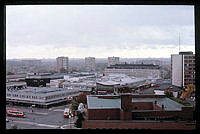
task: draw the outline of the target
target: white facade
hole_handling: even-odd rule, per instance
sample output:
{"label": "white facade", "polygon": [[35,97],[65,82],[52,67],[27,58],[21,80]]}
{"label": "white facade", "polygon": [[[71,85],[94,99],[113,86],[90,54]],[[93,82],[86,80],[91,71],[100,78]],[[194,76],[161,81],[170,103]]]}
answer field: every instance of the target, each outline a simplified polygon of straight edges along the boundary
{"label": "white facade", "polygon": [[57,79],[53,80],[50,80],[50,81],[49,85],[48,82],[46,86],[52,88],[59,88],[61,83],[64,82],[64,79]]}
{"label": "white facade", "polygon": [[155,95],[165,95],[164,91],[160,90],[154,90]]}
{"label": "white facade", "polygon": [[172,85],[174,85],[180,87],[182,86],[183,82],[183,65],[182,67],[183,63],[183,56],[181,55],[176,54],[171,56],[172,60],[171,63],[172,61],[172,78],[171,76],[172,81]]}
{"label": "white facade", "polygon": [[96,68],[95,57],[86,57],[85,60],[85,65],[86,71],[91,72],[95,72],[96,70]]}
{"label": "white facade", "polygon": [[177,98],[178,96],[178,92],[173,92],[173,97]]}
{"label": "white facade", "polygon": [[57,66],[57,71],[59,72],[63,72],[61,70],[63,69],[64,72],[68,72],[68,67],[69,69],[68,64],[68,57],[58,57],[56,58]]}
{"label": "white facade", "polygon": [[119,57],[108,57],[108,67],[110,67],[112,65],[119,64]]}

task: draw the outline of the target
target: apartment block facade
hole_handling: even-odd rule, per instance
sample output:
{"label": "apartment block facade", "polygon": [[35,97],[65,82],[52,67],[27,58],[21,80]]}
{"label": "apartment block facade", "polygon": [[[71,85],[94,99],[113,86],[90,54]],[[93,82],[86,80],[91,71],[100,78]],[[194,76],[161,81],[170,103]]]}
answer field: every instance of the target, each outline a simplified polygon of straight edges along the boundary
{"label": "apartment block facade", "polygon": [[108,67],[110,67],[112,65],[119,64],[119,57],[108,57]]}
{"label": "apartment block facade", "polygon": [[95,57],[86,57],[85,60],[85,68],[87,72],[95,72],[96,70],[96,68]]}
{"label": "apartment block facade", "polygon": [[57,66],[57,72],[64,73],[68,73],[69,66],[68,63],[68,57],[58,57],[56,58]]}
{"label": "apartment block facade", "polygon": [[175,54],[171,55],[171,68],[172,72],[171,75],[171,79],[172,85],[174,85],[180,87],[184,87],[188,85],[189,84],[195,84],[195,54],[192,53],[194,52],[180,52],[179,54]]}

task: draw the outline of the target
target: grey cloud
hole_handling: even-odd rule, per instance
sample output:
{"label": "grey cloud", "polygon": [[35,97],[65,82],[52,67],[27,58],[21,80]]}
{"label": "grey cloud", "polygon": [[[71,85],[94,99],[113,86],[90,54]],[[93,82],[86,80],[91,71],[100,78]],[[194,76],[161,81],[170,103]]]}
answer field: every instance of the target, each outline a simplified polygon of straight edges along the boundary
{"label": "grey cloud", "polygon": [[127,6],[123,5],[119,6],[95,6],[9,6],[7,9],[7,28],[7,45],[13,46],[13,47],[20,44],[46,46],[51,46],[59,48],[65,47],[86,48],[103,47],[108,49],[138,49],[141,45],[147,45],[153,48],[153,44],[169,44],[167,45],[175,44],[176,46],[178,39],[178,32],[181,32],[181,41],[182,45],[194,45],[194,15],[192,6]]}

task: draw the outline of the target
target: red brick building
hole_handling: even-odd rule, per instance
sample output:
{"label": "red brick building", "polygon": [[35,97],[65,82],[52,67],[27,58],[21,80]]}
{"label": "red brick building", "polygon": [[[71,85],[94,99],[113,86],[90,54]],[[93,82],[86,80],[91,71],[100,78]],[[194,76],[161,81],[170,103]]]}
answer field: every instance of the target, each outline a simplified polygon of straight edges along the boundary
{"label": "red brick building", "polygon": [[[170,99],[164,96],[152,95],[142,95],[124,94],[122,95],[105,95],[87,96],[88,109],[87,110],[87,118],[83,124],[83,128],[127,128],[148,129],[150,128],[155,129],[159,128],[162,129],[166,129],[166,126],[169,126],[169,129],[174,129],[174,122],[177,129],[183,129],[181,128],[190,129],[195,129],[195,123],[191,123],[194,119],[193,120],[193,115],[194,109],[191,107],[186,107],[181,104],[177,103]],[[189,121],[191,125],[187,125]]]}

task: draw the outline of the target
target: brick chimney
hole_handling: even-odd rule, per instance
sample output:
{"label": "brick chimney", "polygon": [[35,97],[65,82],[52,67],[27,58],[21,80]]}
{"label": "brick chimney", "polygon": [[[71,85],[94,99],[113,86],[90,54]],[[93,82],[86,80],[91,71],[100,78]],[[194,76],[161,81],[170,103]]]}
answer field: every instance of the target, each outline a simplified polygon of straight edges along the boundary
{"label": "brick chimney", "polygon": [[122,110],[127,112],[131,111],[132,107],[132,95],[130,94],[122,94],[121,97],[121,108]]}
{"label": "brick chimney", "polygon": [[131,113],[132,105],[132,95],[130,94],[122,94],[121,97],[121,105],[120,116],[120,120],[131,120],[132,118],[132,111]]}

